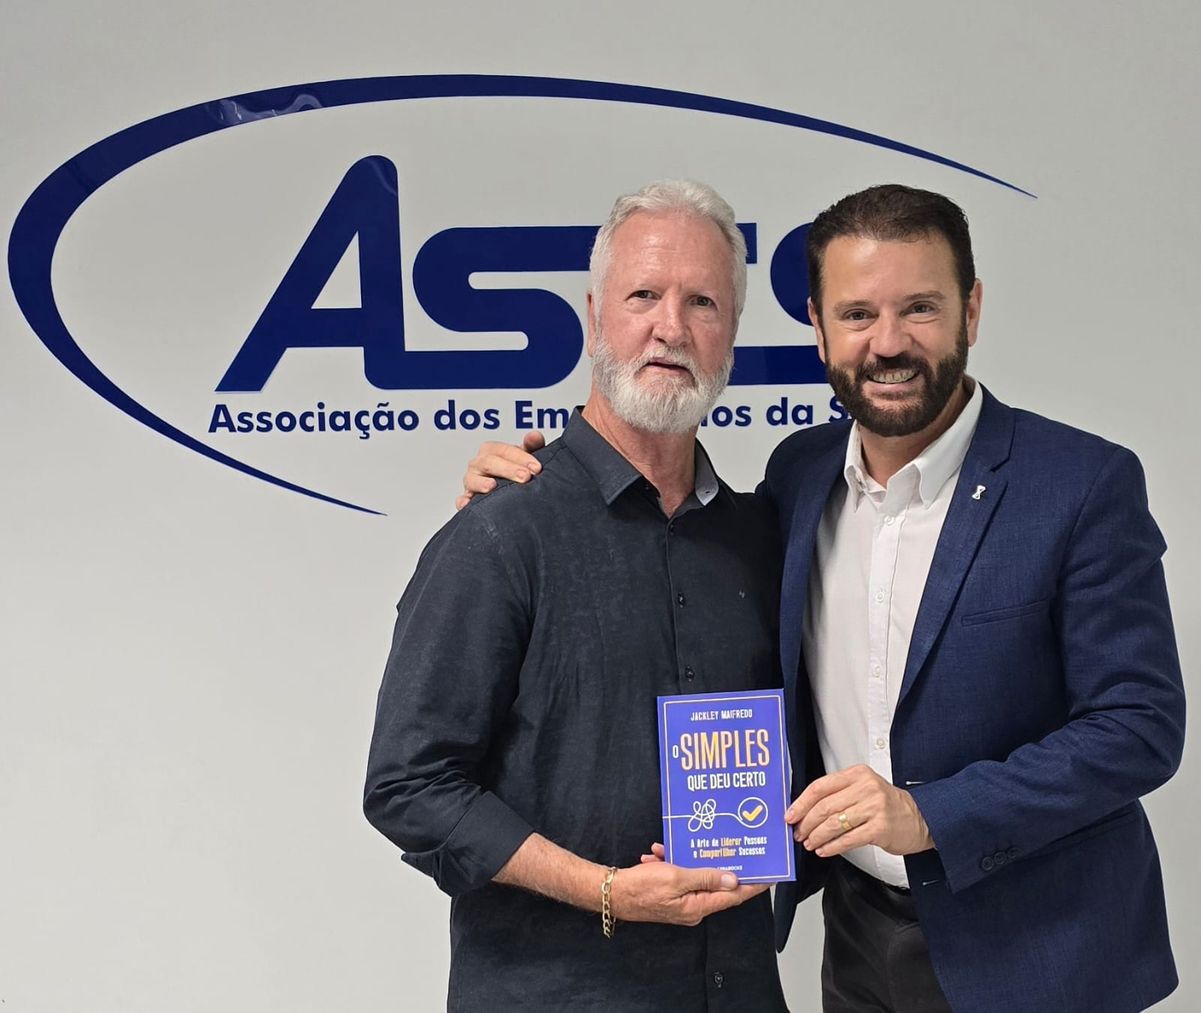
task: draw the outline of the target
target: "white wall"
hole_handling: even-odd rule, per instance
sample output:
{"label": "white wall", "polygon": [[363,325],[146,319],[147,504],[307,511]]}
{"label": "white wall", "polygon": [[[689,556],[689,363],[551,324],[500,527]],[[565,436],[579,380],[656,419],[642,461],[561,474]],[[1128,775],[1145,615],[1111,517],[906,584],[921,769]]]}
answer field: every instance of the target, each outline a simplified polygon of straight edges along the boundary
{"label": "white wall", "polygon": [[[740,342],[769,344],[810,340],[774,303],[765,276],[774,242],[840,195],[887,178],[938,188],[960,200],[972,219],[986,300],[972,371],[1004,399],[1107,435],[1139,452],[1169,549],[1167,564],[1187,682],[1198,686],[1198,568],[1193,393],[1199,369],[1192,259],[1201,222],[1196,188],[1199,10],[1194,3],[919,4],[610,4],[185,3],[14,1],[7,6],[1,49],[0,215],[5,233],[37,183],[78,151],[139,121],[206,100],[295,82],[428,73],[529,74],[641,84],[759,103],[878,133],[982,169],[1038,195],[1036,200],[941,166],[838,139],[706,114],[552,100],[446,100],[322,111],[228,130],[157,154],[101,189],[72,219],[57,250],[53,277],[64,319],[93,361],[143,403],[192,436],[283,477],[386,512],[382,518],[324,504],[220,466],[136,423],[82,385],[40,344],[7,288],[0,297],[3,597],[0,601],[0,995],[4,1010],[429,1010],[444,1003],[447,901],[362,820],[359,804],[364,759],[395,601],[427,536],[446,518],[464,462],[479,434],[419,432],[371,439],[206,433],[216,384],[344,170],[362,154],[386,154],[400,169],[409,337],[425,347],[464,347],[424,319],[407,280],[412,256],[425,237],[449,226],[597,224],[616,193],[665,174],[713,181],[761,235]],[[407,404],[427,418],[451,394],[471,405],[572,404],[585,393],[585,368],[549,391],[379,392],[366,382],[354,351],[290,351],[262,395],[240,395],[248,406]],[[1163,855],[1181,987],[1162,1009],[1200,1007],[1201,887],[1195,856],[1201,767],[1191,746],[1180,775],[1147,802]],[[760,425],[705,436],[727,481],[749,488],[780,434]],[[815,1009],[821,928],[811,903],[780,962],[794,1009]],[[727,401],[763,407],[783,394],[825,403],[821,388],[736,388]],[[536,279],[582,305],[581,275]]]}

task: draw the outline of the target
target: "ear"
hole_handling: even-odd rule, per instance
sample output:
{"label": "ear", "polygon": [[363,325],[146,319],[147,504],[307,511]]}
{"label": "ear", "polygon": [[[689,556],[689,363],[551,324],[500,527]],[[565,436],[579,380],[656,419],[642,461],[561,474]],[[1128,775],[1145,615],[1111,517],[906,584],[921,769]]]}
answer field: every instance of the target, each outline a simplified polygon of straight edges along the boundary
{"label": "ear", "polygon": [[965,310],[965,327],[967,332],[969,348],[976,343],[982,301],[982,282],[977,277],[968,298]]}
{"label": "ear", "polygon": [[820,315],[812,299],[811,297],[807,301],[807,307],[809,318],[815,331],[818,354],[822,363],[825,364],[827,360],[825,338],[820,319]]}
{"label": "ear", "polygon": [[592,291],[589,291],[586,296],[587,306],[587,323],[586,350],[589,357],[593,357],[594,353],[596,326],[595,313],[596,315],[596,306]]}

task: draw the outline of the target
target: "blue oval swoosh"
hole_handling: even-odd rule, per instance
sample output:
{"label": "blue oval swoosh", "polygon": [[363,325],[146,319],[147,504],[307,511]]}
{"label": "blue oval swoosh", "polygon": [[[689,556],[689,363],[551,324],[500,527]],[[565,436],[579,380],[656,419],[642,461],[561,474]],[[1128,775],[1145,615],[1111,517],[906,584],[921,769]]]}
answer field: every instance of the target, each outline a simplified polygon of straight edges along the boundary
{"label": "blue oval swoosh", "polygon": [[8,260],[10,283],[23,314],[42,342],[71,373],[112,405],[158,433],[210,459],[271,484],[336,505],[377,515],[383,513],[293,483],[240,461],[188,435],[137,402],[99,370],[79,346],[60,316],[51,284],[52,257],[66,223],[89,196],[120,173],[159,152],[210,133],[274,117],[348,105],[425,98],[494,97],[557,98],[615,102],[700,111],[782,125],[845,138],[929,161],[987,180],[1027,196],[1034,195],[995,176],[940,155],[875,134],[770,107],[661,88],[574,79],[499,75],[415,75],[338,80],[275,88],[198,104],[142,121],[93,144],[61,165],[34,190],[16,217],[9,239]]}

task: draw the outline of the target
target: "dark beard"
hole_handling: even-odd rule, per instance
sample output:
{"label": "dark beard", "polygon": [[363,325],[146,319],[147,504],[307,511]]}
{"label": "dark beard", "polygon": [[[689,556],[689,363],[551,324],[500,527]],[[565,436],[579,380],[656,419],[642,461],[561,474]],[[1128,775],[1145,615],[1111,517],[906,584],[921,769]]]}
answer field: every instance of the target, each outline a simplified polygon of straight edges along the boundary
{"label": "dark beard", "polygon": [[[863,363],[852,373],[827,364],[828,380],[838,399],[856,421],[868,431],[883,437],[906,436],[922,431],[940,415],[961,382],[965,372],[969,348],[966,326],[957,339],[955,350],[932,366],[925,360],[904,354]],[[898,402],[893,406],[880,408],[862,392],[872,373],[893,369],[917,372],[923,379],[921,392],[916,399]]]}

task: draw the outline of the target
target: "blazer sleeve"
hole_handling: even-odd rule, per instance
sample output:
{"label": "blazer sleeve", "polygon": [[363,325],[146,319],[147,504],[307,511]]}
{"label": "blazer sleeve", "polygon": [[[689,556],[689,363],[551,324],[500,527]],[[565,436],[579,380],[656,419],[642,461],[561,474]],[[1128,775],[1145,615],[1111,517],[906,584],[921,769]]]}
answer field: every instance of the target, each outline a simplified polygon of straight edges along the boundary
{"label": "blazer sleeve", "polygon": [[1052,612],[1068,709],[1068,721],[1042,739],[1022,745],[1002,761],[977,761],[951,776],[909,789],[930,829],[952,892],[967,888],[997,870],[988,858],[1000,850],[1012,861],[1032,855],[1047,844],[1095,822],[1163,784],[1178,768],[1183,748],[1185,709],[1183,687],[1161,559],[1166,544],[1149,512],[1142,469],[1134,453],[1116,446],[1099,470],[1077,516],[1060,571]]}

